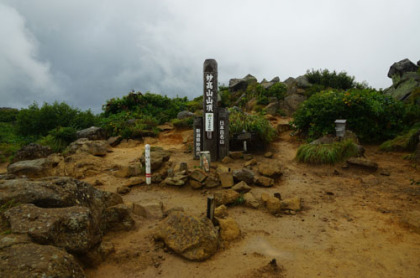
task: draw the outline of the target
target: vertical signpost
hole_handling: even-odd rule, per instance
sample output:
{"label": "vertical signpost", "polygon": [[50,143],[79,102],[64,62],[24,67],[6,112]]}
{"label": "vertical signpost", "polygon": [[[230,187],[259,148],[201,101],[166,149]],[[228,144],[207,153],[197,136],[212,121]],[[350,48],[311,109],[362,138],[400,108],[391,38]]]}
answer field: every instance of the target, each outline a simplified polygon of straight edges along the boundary
{"label": "vertical signpost", "polygon": [[219,108],[219,114],[218,118],[219,126],[218,155],[219,159],[222,159],[229,154],[229,113],[227,109],[225,108]]}
{"label": "vertical signpost", "polygon": [[150,185],[151,183],[151,161],[150,146],[151,145],[147,144],[145,146],[145,164],[146,180],[146,184]]}
{"label": "vertical signpost", "polygon": [[217,62],[213,59],[207,59],[204,63],[203,70],[204,68],[204,94],[203,103],[204,119],[203,146],[203,150],[210,151],[210,156],[212,161],[218,161],[218,140],[219,142],[218,117],[217,92],[218,85],[217,80],[218,75],[217,68]]}
{"label": "vertical signpost", "polygon": [[193,159],[197,160],[200,159],[200,153],[203,149],[203,139],[202,141],[203,135],[203,117],[196,117],[194,120],[193,126],[194,130],[194,138],[193,155]]}

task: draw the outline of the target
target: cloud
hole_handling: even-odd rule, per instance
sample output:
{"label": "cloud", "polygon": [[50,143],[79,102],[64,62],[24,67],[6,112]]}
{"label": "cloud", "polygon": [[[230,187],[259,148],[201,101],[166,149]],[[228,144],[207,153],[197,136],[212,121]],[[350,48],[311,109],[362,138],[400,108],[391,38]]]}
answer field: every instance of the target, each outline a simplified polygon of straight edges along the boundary
{"label": "cloud", "polygon": [[40,96],[45,98],[56,97],[60,90],[54,82],[51,73],[49,64],[41,61],[37,57],[38,46],[35,38],[25,26],[25,22],[21,15],[14,9],[0,3],[0,38],[1,36],[0,45],[0,91],[2,102],[12,106],[32,103],[35,98]]}
{"label": "cloud", "polygon": [[114,1],[110,0],[72,1],[40,0],[0,0],[2,38],[9,38],[0,42],[0,56],[3,61],[0,66],[0,90],[2,106],[23,106],[35,100],[42,101],[64,100],[73,105],[83,109],[92,108],[97,113],[107,99],[124,95],[132,90],[149,91],[170,96],[187,96],[191,98],[202,95],[202,66],[205,59],[214,57],[219,63],[219,82],[227,84],[230,78],[242,77],[249,73],[260,79],[278,76],[283,80],[291,76],[296,77],[305,73],[307,69],[327,68],[331,70],[346,71],[360,81],[366,80],[371,85],[377,88],[390,86],[391,82],[386,75],[391,64],[405,58],[410,58],[415,62],[419,59],[420,39],[417,35],[420,24],[420,3],[416,0],[403,0],[399,1],[381,0],[364,1],[303,0],[293,1],[263,0],[259,1],[241,0],[222,1],[182,0],[141,1],[131,0]]}

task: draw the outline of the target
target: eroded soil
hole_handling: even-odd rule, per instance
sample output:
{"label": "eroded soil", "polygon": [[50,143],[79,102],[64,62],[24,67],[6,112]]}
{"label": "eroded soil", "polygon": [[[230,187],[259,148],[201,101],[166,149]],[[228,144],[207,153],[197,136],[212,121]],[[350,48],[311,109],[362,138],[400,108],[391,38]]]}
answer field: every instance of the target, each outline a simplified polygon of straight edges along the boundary
{"label": "eroded soil", "polygon": [[[303,198],[304,209],[296,214],[276,217],[261,209],[257,210],[240,206],[228,208],[229,216],[237,220],[242,232],[240,239],[222,245],[218,253],[203,263],[187,261],[154,242],[152,238],[153,229],[159,224],[158,220],[149,220],[134,216],[136,221],[136,229],[130,232],[110,233],[105,236],[104,241],[114,243],[115,251],[99,267],[85,270],[88,277],[96,278],[121,277],[279,277],[420,277],[420,234],[408,219],[420,213],[420,186],[412,182],[420,180],[420,171],[410,162],[402,158],[404,154],[379,152],[376,146],[366,146],[366,156],[379,164],[380,169],[373,173],[358,169],[344,169],[344,165],[326,166],[313,166],[296,163],[294,157],[299,144],[284,132],[280,139],[269,148],[274,154],[273,160],[277,160],[283,167],[283,175],[272,188],[253,187],[252,191],[259,197],[262,192],[280,192],[283,198],[298,196]],[[187,211],[197,215],[204,215],[206,208],[206,197],[213,192],[209,189],[195,190],[188,187],[178,188],[155,185],[134,186],[129,194],[122,196],[126,204],[142,200],[162,200],[165,209],[182,206]],[[175,165],[181,162],[187,162],[190,170],[200,163],[191,159],[191,153],[183,153],[187,149],[183,139],[192,137],[191,131],[176,132],[170,131],[162,134],[158,140],[148,142],[173,151],[170,161]],[[144,149],[144,143],[137,145],[120,145],[103,158],[109,163],[124,164],[139,158]],[[84,179],[93,184],[99,179],[103,184],[97,188],[114,192],[127,180],[115,177],[108,171]],[[245,160],[237,160],[228,166],[235,170],[241,168]],[[255,155],[259,162],[271,160],[260,155]],[[268,263],[276,258],[277,269]]]}

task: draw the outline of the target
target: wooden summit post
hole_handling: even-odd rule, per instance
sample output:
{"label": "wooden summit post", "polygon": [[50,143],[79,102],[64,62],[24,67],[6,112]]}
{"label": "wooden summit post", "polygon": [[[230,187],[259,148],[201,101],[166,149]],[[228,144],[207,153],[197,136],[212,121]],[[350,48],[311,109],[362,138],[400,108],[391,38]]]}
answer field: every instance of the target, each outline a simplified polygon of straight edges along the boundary
{"label": "wooden summit post", "polygon": [[217,103],[218,89],[218,77],[217,64],[216,60],[212,59],[206,59],[203,66],[204,72],[203,79],[204,83],[203,90],[204,88],[203,103],[203,139],[203,150],[210,152],[211,161],[217,161],[219,157],[218,156],[219,127],[218,120],[218,107]]}

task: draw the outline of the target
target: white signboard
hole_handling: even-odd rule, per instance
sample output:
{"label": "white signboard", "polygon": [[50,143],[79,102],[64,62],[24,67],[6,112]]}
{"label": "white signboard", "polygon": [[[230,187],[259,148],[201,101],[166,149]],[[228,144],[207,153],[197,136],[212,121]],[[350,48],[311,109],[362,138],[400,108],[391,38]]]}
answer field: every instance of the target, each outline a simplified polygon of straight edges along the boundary
{"label": "white signboard", "polygon": [[208,132],[213,132],[214,130],[214,114],[212,113],[205,113],[205,131]]}

